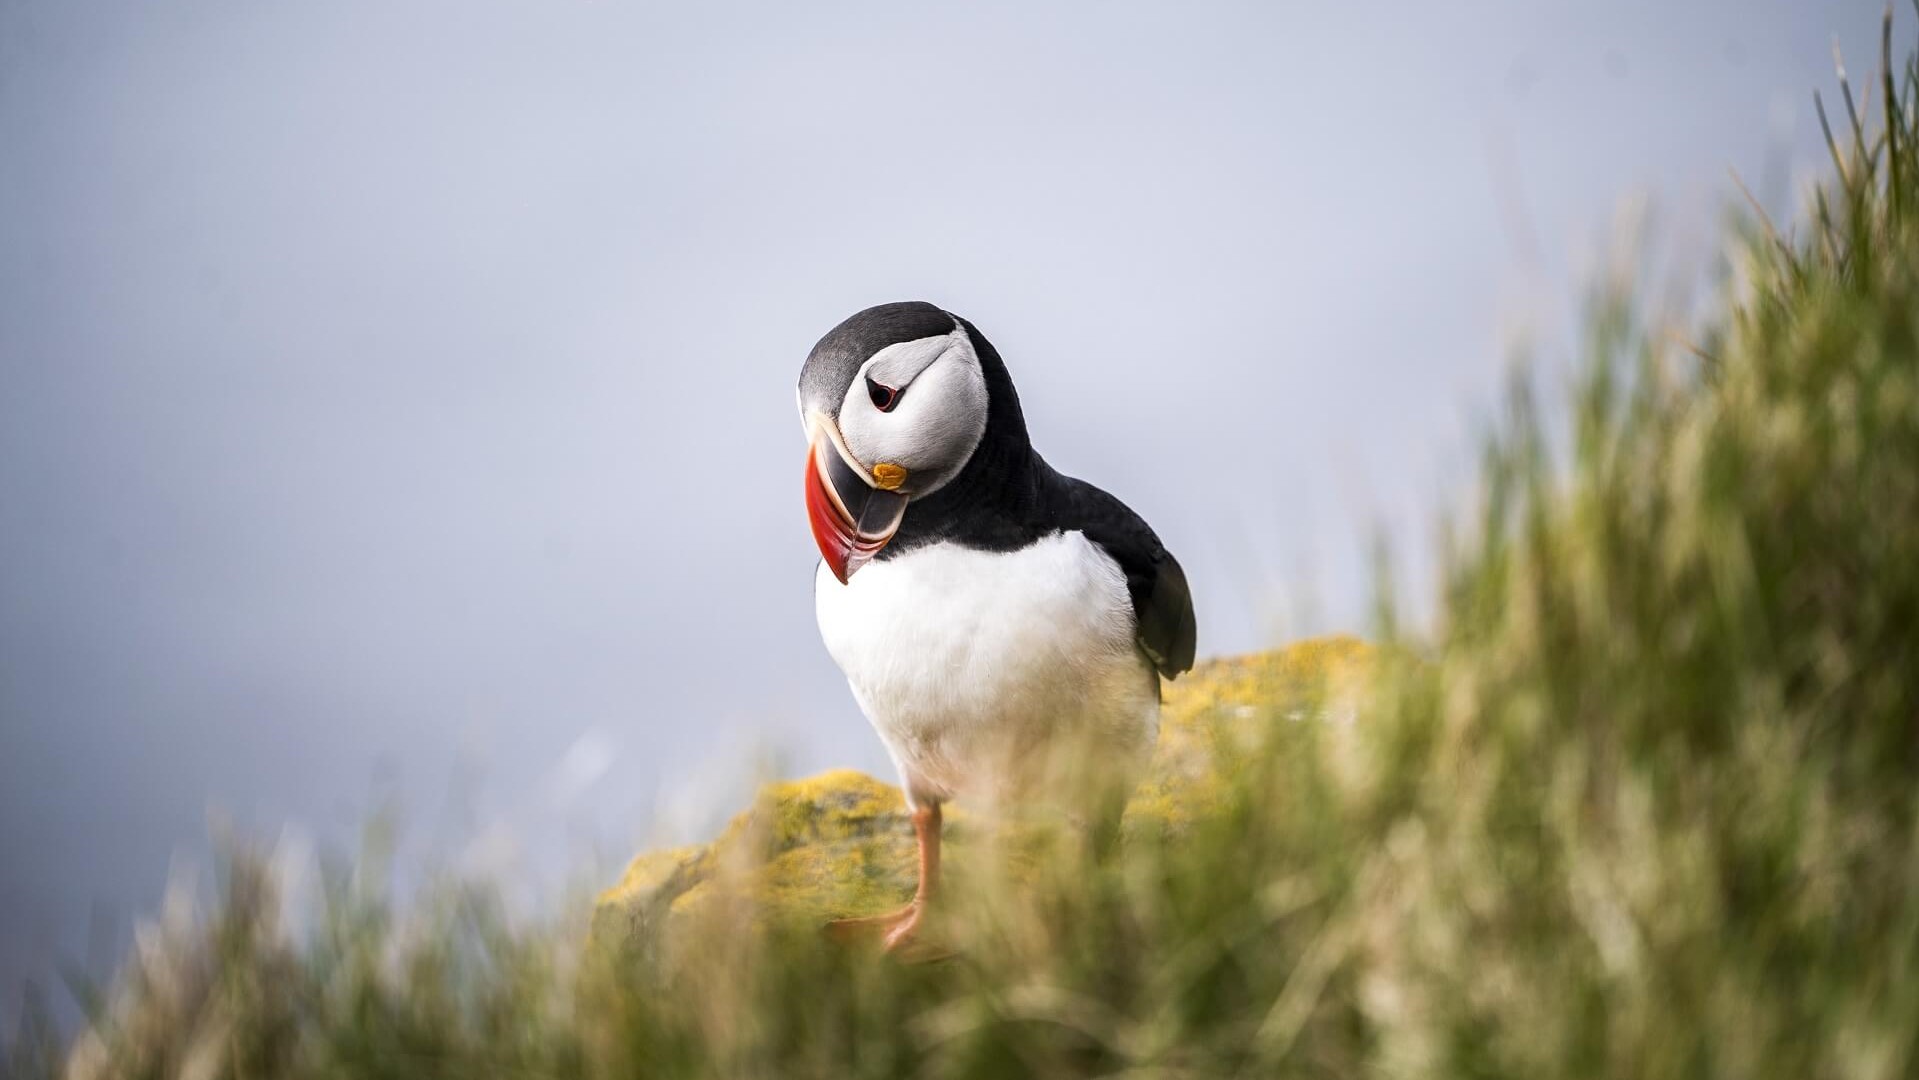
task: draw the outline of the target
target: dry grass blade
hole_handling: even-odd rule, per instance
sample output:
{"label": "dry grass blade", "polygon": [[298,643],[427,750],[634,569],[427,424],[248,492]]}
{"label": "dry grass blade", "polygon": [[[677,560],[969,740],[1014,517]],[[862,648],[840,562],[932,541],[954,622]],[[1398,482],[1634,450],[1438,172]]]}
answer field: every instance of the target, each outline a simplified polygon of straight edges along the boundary
{"label": "dry grass blade", "polygon": [[1902,216],[1903,202],[1902,164],[1898,139],[1901,122],[1898,90],[1894,84],[1892,50],[1893,6],[1888,0],[1882,21],[1881,48],[1881,61],[1885,118],[1885,135],[1889,176],[1889,206],[1895,217]]}
{"label": "dry grass blade", "polygon": [[1760,222],[1770,243],[1781,253],[1788,256],[1792,253],[1790,247],[1781,236],[1767,212],[1736,170],[1728,168],[1732,180]]}
{"label": "dry grass blade", "polygon": [[1849,81],[1839,41],[1836,35],[1832,42],[1832,51],[1838,80],[1854,138],[1855,152],[1863,159],[1866,153],[1865,141],[1859,110],[1856,105]]}
{"label": "dry grass blade", "polygon": [[1816,113],[1835,168],[1844,183],[1849,179],[1849,170],[1831,129],[1822,96],[1815,90],[1814,99]]}

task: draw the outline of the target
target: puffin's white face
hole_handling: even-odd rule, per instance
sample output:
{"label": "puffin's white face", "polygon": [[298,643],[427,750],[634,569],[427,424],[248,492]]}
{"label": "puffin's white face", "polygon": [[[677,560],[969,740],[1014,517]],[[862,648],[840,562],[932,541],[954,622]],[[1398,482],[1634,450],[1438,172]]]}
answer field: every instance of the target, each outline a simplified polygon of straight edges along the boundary
{"label": "puffin's white face", "polygon": [[[838,412],[838,429],[851,458],[884,486],[913,498],[930,494],[954,478],[965,465],[984,434],[987,416],[987,390],[979,360],[965,332],[956,327],[951,334],[898,343],[882,349],[864,363],[847,390]],[[888,483],[884,465],[903,470],[897,483]]]}
{"label": "puffin's white face", "polygon": [[[911,499],[934,493],[962,471],[985,435],[989,396],[980,360],[966,331],[951,317],[928,305],[891,305],[858,314],[823,339],[802,369],[798,404],[808,433],[807,502],[814,535],[826,562],[842,583],[882,549],[897,530]],[[902,319],[912,336],[900,341],[899,324]],[[936,325],[945,332],[925,334]]]}

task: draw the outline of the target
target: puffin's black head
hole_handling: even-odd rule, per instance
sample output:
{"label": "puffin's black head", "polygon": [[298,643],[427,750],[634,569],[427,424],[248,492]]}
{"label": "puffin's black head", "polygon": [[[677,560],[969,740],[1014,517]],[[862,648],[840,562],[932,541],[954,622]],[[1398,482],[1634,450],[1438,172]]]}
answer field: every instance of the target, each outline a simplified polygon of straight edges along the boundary
{"label": "puffin's black head", "polygon": [[798,382],[799,409],[810,441],[806,474],[806,498],[813,531],[826,564],[842,583],[881,550],[898,529],[910,500],[931,494],[961,473],[985,434],[989,410],[987,382],[975,344],[962,320],[924,301],[876,306],[853,315],[825,335],[808,356]]}

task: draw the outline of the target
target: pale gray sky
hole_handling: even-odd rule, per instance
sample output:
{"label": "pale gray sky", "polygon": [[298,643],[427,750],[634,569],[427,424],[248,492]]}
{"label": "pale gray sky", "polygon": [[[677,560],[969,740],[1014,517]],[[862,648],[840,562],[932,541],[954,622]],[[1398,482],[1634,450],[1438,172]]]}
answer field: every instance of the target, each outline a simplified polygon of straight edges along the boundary
{"label": "pale gray sky", "polygon": [[1189,568],[1205,654],[1252,650],[1284,632],[1364,625],[1366,530],[1422,522],[1470,457],[1467,434],[1494,396],[1515,326],[1554,335],[1622,199],[1652,195],[1667,237],[1705,250],[1739,169],[1780,210],[1794,169],[1820,160],[1810,92],[1831,86],[1830,34],[1840,31],[1858,77],[1874,60],[1879,2],[1689,0],[1608,4],[720,4],[0,0],[0,1020],[17,1010],[20,978],[84,954],[90,910],[111,927],[156,902],[173,852],[202,850],[210,806],[271,837],[286,823],[337,840],[390,795],[428,848],[557,875],[585,852],[626,853],[706,781],[737,788],[761,745],[782,749],[787,770],[885,765],[815,634],[792,382],[811,342],[850,311],[886,300],[926,298],[972,318],[1007,357],[1042,452],[1140,509]]}

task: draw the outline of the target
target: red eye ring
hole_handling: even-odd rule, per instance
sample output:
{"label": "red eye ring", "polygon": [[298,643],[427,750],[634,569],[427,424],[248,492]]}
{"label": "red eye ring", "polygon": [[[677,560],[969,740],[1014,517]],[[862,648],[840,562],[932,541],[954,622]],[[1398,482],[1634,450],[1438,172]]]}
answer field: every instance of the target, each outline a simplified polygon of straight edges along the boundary
{"label": "red eye ring", "polygon": [[870,400],[880,412],[890,412],[897,404],[902,393],[901,389],[878,382],[870,377],[865,380]]}

